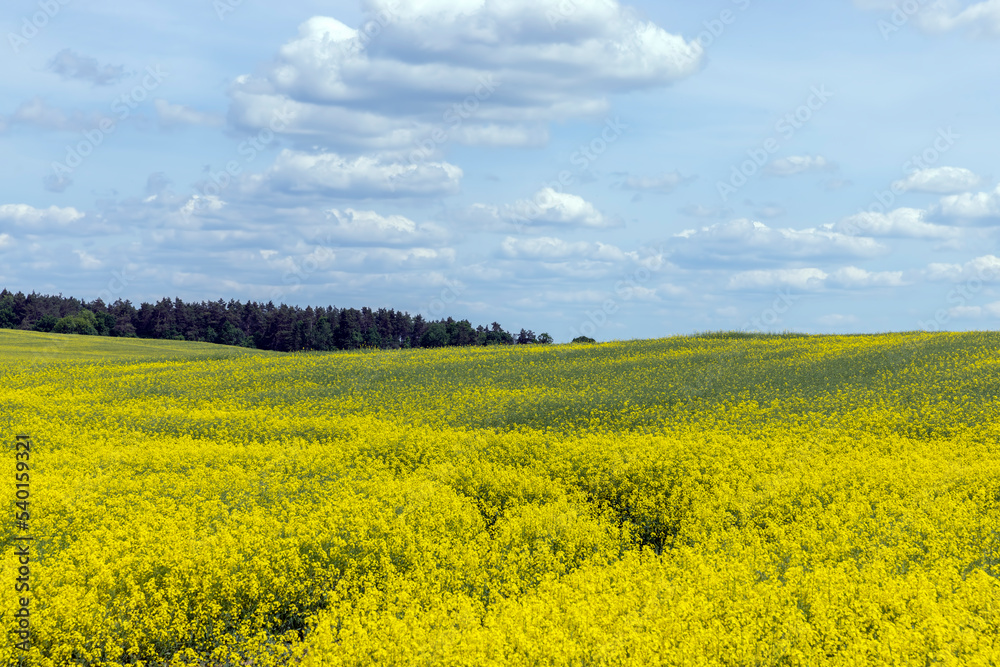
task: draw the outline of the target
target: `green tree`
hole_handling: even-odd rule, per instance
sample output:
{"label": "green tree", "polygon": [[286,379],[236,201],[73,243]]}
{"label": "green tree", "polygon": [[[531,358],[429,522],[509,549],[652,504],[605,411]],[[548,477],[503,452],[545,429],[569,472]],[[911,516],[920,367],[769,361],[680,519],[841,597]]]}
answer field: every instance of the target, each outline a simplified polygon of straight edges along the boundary
{"label": "green tree", "polygon": [[500,344],[514,344],[515,341],[513,335],[503,329],[499,323],[493,322],[489,331],[485,333],[483,344],[487,345]]}
{"label": "green tree", "polygon": [[[51,314],[44,314],[34,325],[32,330],[43,332],[52,332],[58,321],[58,318]],[[2,324],[3,317],[3,313],[0,311],[0,326],[7,326]]]}
{"label": "green tree", "polygon": [[363,343],[364,346],[370,348],[382,348],[382,339],[377,328],[374,325],[369,327],[364,336]]}
{"label": "green tree", "polygon": [[446,324],[441,322],[435,322],[430,324],[420,340],[420,347],[442,347],[448,345],[449,339]]}
{"label": "green tree", "polygon": [[445,324],[449,340],[449,344],[455,346],[463,346],[475,344],[477,339],[476,332],[468,320],[455,321],[449,317]]}
{"label": "green tree", "polygon": [[340,320],[337,328],[335,332],[335,343],[338,349],[356,349],[362,346],[364,342],[360,321],[360,312],[355,309],[352,308],[348,309],[343,309],[340,313]]}
{"label": "green tree", "polygon": [[104,336],[110,336],[116,324],[116,318],[108,312],[100,312],[95,315],[96,321],[95,327],[99,335]]}
{"label": "green tree", "polygon": [[112,328],[111,335],[117,337],[129,337],[133,338],[137,337],[135,327],[132,323],[128,315],[122,315],[117,318],[114,328]]}
{"label": "green tree", "polygon": [[97,319],[93,312],[88,310],[82,310],[72,316],[67,316],[58,320],[52,330],[53,333],[59,333],[85,335],[98,335],[97,324]]}
{"label": "green tree", "polygon": [[220,344],[237,346],[242,344],[243,340],[243,333],[233,325],[230,321],[226,320],[222,326],[216,342]]}

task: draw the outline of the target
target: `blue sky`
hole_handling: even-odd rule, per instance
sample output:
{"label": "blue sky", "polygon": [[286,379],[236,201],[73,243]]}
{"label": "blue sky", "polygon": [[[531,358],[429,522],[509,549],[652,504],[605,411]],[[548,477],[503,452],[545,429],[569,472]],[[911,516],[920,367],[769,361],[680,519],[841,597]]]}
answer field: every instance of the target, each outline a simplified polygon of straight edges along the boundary
{"label": "blue sky", "polygon": [[384,307],[548,332],[559,342],[583,334],[605,341],[722,329],[792,330],[816,333],[986,329],[1000,324],[1000,86],[1000,2],[828,0],[804,3],[727,0],[699,3],[592,0],[364,0],[357,2],[202,0],[114,2],[110,0],[10,0],[3,11],[0,53],[0,283],[9,289],[138,302],[176,296],[186,300],[237,299],[320,305]]}

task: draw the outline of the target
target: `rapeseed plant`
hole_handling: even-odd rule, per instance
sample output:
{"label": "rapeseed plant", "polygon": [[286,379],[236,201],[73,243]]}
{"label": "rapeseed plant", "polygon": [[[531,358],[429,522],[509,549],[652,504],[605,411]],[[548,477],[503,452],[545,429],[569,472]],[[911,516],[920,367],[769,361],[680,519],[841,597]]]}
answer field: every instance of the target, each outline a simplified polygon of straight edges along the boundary
{"label": "rapeseed plant", "polygon": [[[1000,333],[899,334],[834,337],[710,335],[606,344],[280,354],[172,341],[124,341],[1,331],[3,430],[33,435],[31,530],[34,536],[31,665],[512,665],[567,664],[704,665],[1000,664],[1000,426]],[[0,569],[0,624],[11,631],[16,600],[12,521],[0,524],[7,555]],[[20,654],[9,640],[0,647],[0,661],[11,665]]]}

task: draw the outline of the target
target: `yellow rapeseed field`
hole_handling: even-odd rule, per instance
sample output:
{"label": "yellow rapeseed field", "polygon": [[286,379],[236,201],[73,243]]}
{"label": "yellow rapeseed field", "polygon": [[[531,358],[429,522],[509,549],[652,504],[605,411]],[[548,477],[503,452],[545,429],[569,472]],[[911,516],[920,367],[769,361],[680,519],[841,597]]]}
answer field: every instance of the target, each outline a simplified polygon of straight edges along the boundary
{"label": "yellow rapeseed field", "polygon": [[284,354],[191,343],[105,339],[2,330],[0,344],[7,518],[0,525],[6,551],[0,575],[1,664],[16,664],[17,577],[14,434],[31,434],[31,643],[26,665],[51,665],[998,665],[1000,649],[1000,333],[924,333],[831,337],[710,335],[606,344]]}

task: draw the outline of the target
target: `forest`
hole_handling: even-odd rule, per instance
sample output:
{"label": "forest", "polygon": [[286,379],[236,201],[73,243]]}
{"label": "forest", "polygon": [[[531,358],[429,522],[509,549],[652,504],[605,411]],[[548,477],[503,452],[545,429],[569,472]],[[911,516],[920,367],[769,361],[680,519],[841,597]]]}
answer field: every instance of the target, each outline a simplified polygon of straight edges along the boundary
{"label": "forest", "polygon": [[142,302],[137,309],[130,301],[119,299],[110,305],[99,299],[87,303],[71,296],[13,293],[5,288],[0,294],[0,328],[28,330],[55,333],[195,341],[277,351],[375,349],[486,345],[545,344],[553,342],[551,335],[523,329],[516,335],[505,330],[495,321],[488,327],[452,318],[431,321],[393,309],[306,307],[282,304],[217,300],[186,303],[179,299],[164,298],[154,304]]}

